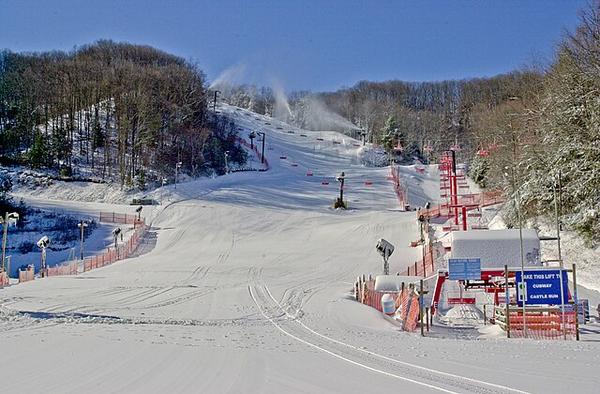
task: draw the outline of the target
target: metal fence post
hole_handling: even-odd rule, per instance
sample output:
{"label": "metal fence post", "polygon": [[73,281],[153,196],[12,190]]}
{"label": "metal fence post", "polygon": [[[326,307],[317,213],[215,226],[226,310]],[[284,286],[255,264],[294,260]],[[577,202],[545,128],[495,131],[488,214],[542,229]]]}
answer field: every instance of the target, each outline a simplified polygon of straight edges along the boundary
{"label": "metal fence post", "polygon": [[[576,271],[576,266],[574,263],[572,266],[573,277],[574,293],[574,304],[575,318],[576,340],[579,341],[580,339],[579,325],[578,318],[578,299],[577,292]],[[562,285],[562,278],[561,276],[560,281],[561,287]]]}
{"label": "metal fence post", "polygon": [[423,279],[420,280],[419,297],[419,316],[420,324],[421,336],[424,336],[423,314]]}
{"label": "metal fence post", "polygon": [[508,287],[508,267],[509,266],[505,265],[505,300],[506,304],[505,319],[506,330],[507,334],[507,338],[510,338],[510,316],[509,303],[510,299]]}

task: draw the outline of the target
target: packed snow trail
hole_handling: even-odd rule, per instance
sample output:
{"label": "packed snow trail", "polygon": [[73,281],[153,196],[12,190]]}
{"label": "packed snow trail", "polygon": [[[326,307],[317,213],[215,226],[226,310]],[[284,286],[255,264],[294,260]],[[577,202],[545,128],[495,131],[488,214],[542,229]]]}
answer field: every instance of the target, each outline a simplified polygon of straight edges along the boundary
{"label": "packed snow trail", "polygon": [[[408,246],[418,233],[414,213],[397,212],[397,201],[384,169],[365,168],[356,163],[356,141],[335,133],[301,132],[270,119],[225,106],[220,110],[238,120],[244,136],[251,130],[268,132],[266,152],[272,168],[266,172],[246,172],[181,184],[166,193],[172,203],[153,216],[153,232],[157,233],[156,246],[145,254],[75,277],[53,277],[0,290],[0,318],[3,389],[9,392],[208,392],[335,392],[356,393],[407,390],[418,392],[552,392],[577,387],[578,392],[594,392],[598,385],[595,370],[600,354],[597,343],[548,343],[505,339],[473,341],[422,337],[398,331],[374,310],[351,300],[351,284],[359,274],[381,272],[381,261],[373,246],[380,237],[390,240],[397,248],[390,261],[392,273],[419,259],[419,251]],[[433,171],[420,176],[410,166],[402,170],[416,204],[434,198],[438,188]],[[338,191],[337,184],[322,185],[320,177],[331,179],[341,170],[348,174],[349,211],[336,211],[329,208]],[[348,144],[334,144],[325,138],[346,139]],[[373,186],[365,186],[364,179],[373,180]],[[305,175],[309,166],[314,176]]]}

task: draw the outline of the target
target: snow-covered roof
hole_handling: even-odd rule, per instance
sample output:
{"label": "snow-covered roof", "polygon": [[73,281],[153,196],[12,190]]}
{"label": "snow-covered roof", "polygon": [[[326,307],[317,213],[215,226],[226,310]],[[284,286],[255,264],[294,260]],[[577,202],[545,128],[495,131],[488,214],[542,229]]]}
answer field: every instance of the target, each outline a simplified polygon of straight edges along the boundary
{"label": "snow-covered roof", "polygon": [[400,291],[402,287],[403,282],[407,288],[409,284],[417,283],[422,278],[413,276],[384,275],[378,275],[375,279],[375,286],[374,290],[380,292],[395,292]]}
{"label": "snow-covered roof", "polygon": [[[452,232],[452,239],[451,258],[455,259],[466,258],[481,258],[481,268],[503,268],[505,264],[511,267],[521,266],[521,257],[519,229],[506,229],[504,230],[482,230],[462,232]],[[536,230],[530,229],[523,229],[522,232],[525,266],[541,266],[540,245],[539,237]]]}

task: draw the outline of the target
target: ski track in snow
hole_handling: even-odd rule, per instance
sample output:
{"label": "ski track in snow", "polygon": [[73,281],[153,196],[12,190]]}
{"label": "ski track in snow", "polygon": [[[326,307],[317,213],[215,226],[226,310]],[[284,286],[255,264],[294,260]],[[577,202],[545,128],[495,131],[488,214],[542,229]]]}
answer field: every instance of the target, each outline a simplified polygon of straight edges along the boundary
{"label": "ski track in snow", "polygon": [[319,333],[307,326],[298,319],[298,308],[293,316],[288,312],[288,308],[275,299],[266,285],[257,283],[256,278],[248,287],[249,293],[260,313],[280,331],[294,339],[309,346],[339,359],[368,370],[431,389],[448,393],[468,392],[477,393],[528,393],[524,391],[436,370],[408,363],[375,353],[329,337]]}

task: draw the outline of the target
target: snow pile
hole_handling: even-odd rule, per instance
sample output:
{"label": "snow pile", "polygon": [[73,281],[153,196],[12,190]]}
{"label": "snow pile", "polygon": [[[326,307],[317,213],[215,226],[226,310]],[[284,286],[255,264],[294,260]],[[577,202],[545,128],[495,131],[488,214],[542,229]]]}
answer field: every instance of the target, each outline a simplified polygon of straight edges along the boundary
{"label": "snow pile", "polygon": [[389,165],[389,158],[387,154],[384,150],[379,148],[375,148],[371,146],[362,146],[356,150],[356,154],[360,163],[368,167],[383,167]]}
{"label": "snow pile", "polygon": [[477,327],[483,322],[483,314],[479,309],[472,305],[457,305],[449,309],[445,314],[441,314],[438,318],[439,323],[445,325],[453,327]]}
{"label": "snow pile", "polygon": [[10,179],[13,186],[22,186],[33,189],[41,187],[46,187],[52,184],[53,182],[52,178],[47,174],[39,172],[28,170],[13,170],[4,168],[0,168],[0,176]]}
{"label": "snow pile", "polygon": [[111,183],[77,182],[71,182],[53,181],[52,183],[43,187],[35,187],[33,188],[28,185],[18,184],[13,187],[13,195],[17,197],[22,196],[28,196],[45,199],[91,202],[116,203],[129,203],[133,197],[141,197],[144,193],[133,191],[129,191],[121,188],[115,184]]}

